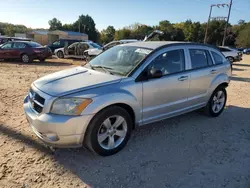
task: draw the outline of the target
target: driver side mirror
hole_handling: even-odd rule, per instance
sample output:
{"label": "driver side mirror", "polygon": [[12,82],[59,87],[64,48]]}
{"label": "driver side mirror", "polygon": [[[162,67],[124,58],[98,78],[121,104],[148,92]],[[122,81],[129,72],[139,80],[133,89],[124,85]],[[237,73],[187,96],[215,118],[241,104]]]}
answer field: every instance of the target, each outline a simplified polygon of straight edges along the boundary
{"label": "driver side mirror", "polygon": [[151,78],[161,78],[163,75],[162,71],[158,69],[152,68],[150,69],[149,69],[148,73],[148,77]]}

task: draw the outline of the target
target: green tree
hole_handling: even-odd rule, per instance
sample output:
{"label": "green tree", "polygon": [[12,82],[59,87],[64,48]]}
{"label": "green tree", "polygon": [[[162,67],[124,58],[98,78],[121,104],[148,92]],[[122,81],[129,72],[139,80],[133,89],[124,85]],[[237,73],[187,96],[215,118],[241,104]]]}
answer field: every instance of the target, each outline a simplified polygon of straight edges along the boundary
{"label": "green tree", "polygon": [[101,42],[106,44],[114,40],[116,30],[115,29],[113,26],[108,26],[107,28],[101,31],[100,38]]}
{"label": "green tree", "polygon": [[124,28],[123,29],[117,30],[115,33],[115,40],[127,39],[131,39],[131,30]]}
{"label": "green tree", "polygon": [[140,24],[136,26],[134,30],[132,30],[131,34],[131,38],[138,39],[138,40],[142,40],[144,39],[146,35],[150,34],[153,30],[154,29],[150,26],[144,24]]}
{"label": "green tree", "polygon": [[239,31],[236,41],[237,46],[241,47],[245,47],[250,48],[250,36],[249,38],[250,34],[250,22],[246,24],[243,29]]}
{"label": "green tree", "polygon": [[56,18],[52,18],[54,19],[48,21],[48,22],[50,26],[49,30],[58,30],[62,29],[62,25],[61,21]]}
{"label": "green tree", "polygon": [[98,35],[99,36],[95,26],[95,23],[91,16],[87,15],[80,15],[78,20],[77,21],[73,23],[73,31],[80,31],[80,32],[88,34],[89,40],[96,41],[100,40],[98,39]]}

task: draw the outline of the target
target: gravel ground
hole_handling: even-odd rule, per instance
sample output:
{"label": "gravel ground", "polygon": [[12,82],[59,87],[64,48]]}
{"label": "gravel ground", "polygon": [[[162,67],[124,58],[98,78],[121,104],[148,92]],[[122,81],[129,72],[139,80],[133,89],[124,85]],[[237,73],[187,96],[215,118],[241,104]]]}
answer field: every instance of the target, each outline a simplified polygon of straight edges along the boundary
{"label": "gravel ground", "polygon": [[83,149],[59,149],[52,151],[44,146],[36,137],[31,130],[24,115],[22,105],[24,97],[33,81],[46,74],[74,66],[67,63],[35,63],[28,65],[13,62],[0,62],[0,187],[31,187],[107,187],[152,187],[156,188],[166,187],[217,188],[221,187],[236,188],[249,188],[250,182],[250,76],[250,56],[245,56],[243,61],[235,63],[232,80],[228,89],[228,99],[226,108],[223,114],[217,118],[209,118],[198,112],[194,112],[147,126],[141,127],[135,130],[133,135],[127,146],[118,154],[108,157],[98,157]]}

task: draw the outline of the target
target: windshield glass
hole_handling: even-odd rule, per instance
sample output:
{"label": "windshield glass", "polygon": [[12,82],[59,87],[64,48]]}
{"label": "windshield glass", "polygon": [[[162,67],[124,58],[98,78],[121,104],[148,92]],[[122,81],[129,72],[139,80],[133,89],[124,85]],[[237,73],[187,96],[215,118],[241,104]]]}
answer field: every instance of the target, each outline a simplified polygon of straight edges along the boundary
{"label": "windshield glass", "polygon": [[29,46],[34,47],[42,47],[42,45],[38,43],[34,42],[30,42],[29,44],[28,42]]}
{"label": "windshield glass", "polygon": [[91,43],[89,44],[95,48],[99,48],[97,49],[101,48],[98,44],[94,43]]}
{"label": "windshield glass", "polygon": [[133,69],[138,65],[140,61],[146,57],[152,50],[133,46],[118,46],[111,48],[108,50],[99,55],[89,62],[89,63],[94,70],[95,68],[96,67],[100,67],[105,69],[109,71],[110,73],[125,76]]}

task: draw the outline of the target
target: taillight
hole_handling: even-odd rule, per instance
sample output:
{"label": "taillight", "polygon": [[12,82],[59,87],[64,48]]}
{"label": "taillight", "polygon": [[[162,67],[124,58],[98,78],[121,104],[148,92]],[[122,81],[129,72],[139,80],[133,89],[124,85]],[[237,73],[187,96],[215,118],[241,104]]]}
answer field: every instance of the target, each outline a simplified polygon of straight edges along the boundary
{"label": "taillight", "polygon": [[40,49],[34,49],[33,51],[36,53],[41,53],[43,51]]}

